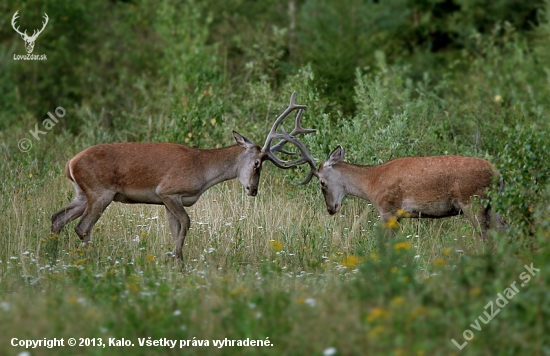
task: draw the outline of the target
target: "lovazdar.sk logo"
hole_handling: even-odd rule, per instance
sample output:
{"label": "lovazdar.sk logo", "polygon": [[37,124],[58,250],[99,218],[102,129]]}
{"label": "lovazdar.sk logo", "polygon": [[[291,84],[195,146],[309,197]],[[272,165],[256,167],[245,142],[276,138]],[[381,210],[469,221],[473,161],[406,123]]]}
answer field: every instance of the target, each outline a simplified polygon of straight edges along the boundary
{"label": "lovazdar.sk logo", "polygon": [[27,29],[22,32],[19,30],[19,26],[16,27],[16,21],[18,17],[18,11],[13,15],[11,23],[13,28],[22,38],[25,42],[25,46],[27,53],[26,55],[18,55],[14,54],[14,60],[48,60],[45,54],[40,55],[36,55],[32,54],[35,44],[36,39],[45,28],[49,20],[48,16],[45,12],[44,15],[45,22],[40,30],[33,30],[33,34],[31,36],[27,35]]}

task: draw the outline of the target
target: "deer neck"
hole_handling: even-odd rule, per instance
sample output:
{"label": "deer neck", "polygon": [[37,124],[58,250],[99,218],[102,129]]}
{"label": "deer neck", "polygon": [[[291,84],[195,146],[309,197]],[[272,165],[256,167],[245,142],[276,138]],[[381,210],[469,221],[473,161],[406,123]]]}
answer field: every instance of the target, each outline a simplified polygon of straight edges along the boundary
{"label": "deer neck", "polygon": [[344,187],[346,194],[352,195],[366,200],[370,200],[369,195],[371,182],[373,174],[372,166],[360,166],[344,162],[340,162],[338,165],[338,169],[342,175],[345,181]]}
{"label": "deer neck", "polygon": [[228,147],[204,151],[204,163],[206,180],[208,187],[206,189],[221,182],[237,178],[240,161],[240,156],[245,150],[237,145],[233,145]]}

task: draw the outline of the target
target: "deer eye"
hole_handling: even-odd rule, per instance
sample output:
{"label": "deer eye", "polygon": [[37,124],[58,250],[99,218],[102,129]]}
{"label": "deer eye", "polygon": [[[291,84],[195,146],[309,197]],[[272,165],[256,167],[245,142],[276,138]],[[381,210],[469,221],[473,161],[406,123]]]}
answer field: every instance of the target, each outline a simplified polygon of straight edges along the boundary
{"label": "deer eye", "polygon": [[261,164],[260,160],[256,160],[254,163],[254,168],[257,169],[259,168]]}

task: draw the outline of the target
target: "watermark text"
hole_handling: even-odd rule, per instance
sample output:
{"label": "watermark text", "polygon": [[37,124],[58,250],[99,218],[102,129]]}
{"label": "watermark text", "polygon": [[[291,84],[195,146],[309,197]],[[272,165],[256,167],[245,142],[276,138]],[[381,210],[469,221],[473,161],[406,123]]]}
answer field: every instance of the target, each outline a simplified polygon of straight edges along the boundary
{"label": "watermark text", "polygon": [[[465,341],[461,343],[457,342],[454,338],[450,341],[461,351],[468,343],[468,342],[474,338],[474,331],[471,330],[481,331],[484,325],[488,324],[501,310],[505,306],[506,306],[513,297],[521,291],[516,285],[517,281],[514,281],[500,293],[498,293],[496,298],[494,301],[490,301],[485,305],[483,314],[478,316],[472,324],[470,324],[471,329],[465,329],[462,335]],[[530,266],[526,265],[524,267],[526,271],[523,272],[518,276],[521,281],[520,287],[525,287],[531,279],[540,269],[534,267],[532,262]]]}
{"label": "watermark text", "polygon": [[[36,141],[40,141],[42,136],[44,136],[59,122],[58,119],[64,117],[67,111],[62,107],[58,107],[54,110],[55,114],[54,116],[50,111],[46,114],[50,117],[44,120],[40,126],[36,123],[34,130],[30,130],[29,132]],[[19,140],[18,145],[19,150],[23,152],[28,152],[32,147],[32,140],[28,138],[23,138]]]}

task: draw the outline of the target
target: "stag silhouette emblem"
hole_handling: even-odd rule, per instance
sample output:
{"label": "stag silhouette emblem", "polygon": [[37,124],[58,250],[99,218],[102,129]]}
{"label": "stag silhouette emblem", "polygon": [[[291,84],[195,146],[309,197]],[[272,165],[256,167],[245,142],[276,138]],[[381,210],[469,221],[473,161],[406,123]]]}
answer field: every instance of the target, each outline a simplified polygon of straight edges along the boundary
{"label": "stag silhouette emblem", "polygon": [[28,36],[26,33],[27,29],[23,33],[19,31],[19,25],[16,29],[16,21],[18,17],[18,11],[16,11],[12,18],[11,24],[14,29],[17,33],[21,35],[21,36],[25,42],[25,47],[28,54],[32,53],[34,48],[35,42],[39,34],[43,31],[47,24],[49,19],[46,13],[44,15],[45,22],[43,22],[42,29],[38,30],[33,30],[32,36]]}

